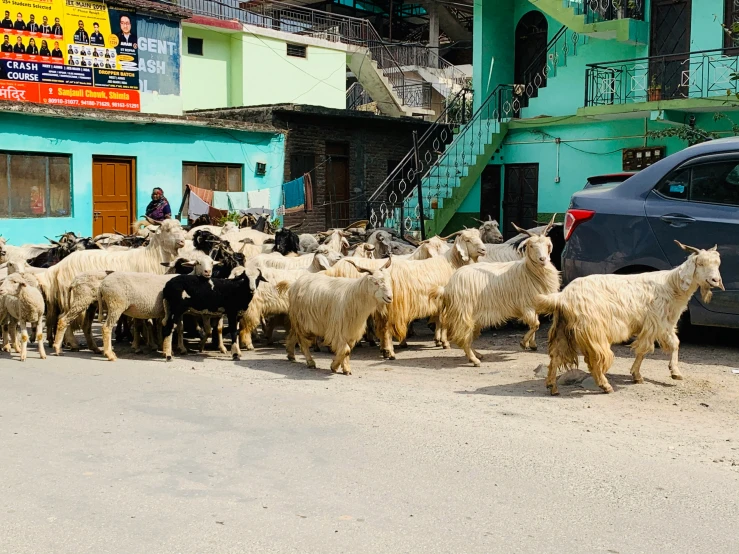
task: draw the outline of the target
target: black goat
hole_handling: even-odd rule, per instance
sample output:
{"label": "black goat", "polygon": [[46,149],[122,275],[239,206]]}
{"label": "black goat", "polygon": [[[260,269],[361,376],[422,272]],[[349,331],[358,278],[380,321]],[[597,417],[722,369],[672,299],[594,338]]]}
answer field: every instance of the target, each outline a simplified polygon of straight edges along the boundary
{"label": "black goat", "polygon": [[241,355],[238,339],[238,327],[241,315],[246,311],[260,282],[266,282],[260,271],[254,284],[245,273],[234,279],[205,278],[193,275],[184,275],[176,277],[167,282],[163,291],[165,313],[163,334],[164,340],[164,350],[167,361],[172,361],[172,334],[175,324],[180,321],[186,312],[190,310],[201,313],[221,316],[225,314],[228,320],[227,332],[232,342],[231,351],[234,360],[239,360]]}
{"label": "black goat", "polygon": [[190,223],[189,229],[192,229],[201,226],[209,225],[211,224],[211,220],[209,216],[206,214],[204,214],[195,219],[191,225]]}
{"label": "black goat", "polygon": [[291,227],[283,227],[276,232],[274,241],[275,243],[274,251],[278,252],[284,256],[293,253],[297,254],[300,249],[300,240],[298,235],[292,230],[295,226]]}
{"label": "black goat", "polygon": [[52,245],[52,247],[27,261],[29,266],[41,268],[49,268],[76,251],[101,248],[89,238],[79,238],[73,232],[68,232],[61,236],[59,241],[48,239]]}
{"label": "black goat", "polygon": [[228,242],[223,240],[207,230],[200,230],[195,233],[193,239],[193,244],[196,249],[207,254],[216,262],[220,262],[218,266],[214,266],[213,277],[220,278],[228,278],[235,267],[245,264],[245,256],[240,253],[234,253]]}

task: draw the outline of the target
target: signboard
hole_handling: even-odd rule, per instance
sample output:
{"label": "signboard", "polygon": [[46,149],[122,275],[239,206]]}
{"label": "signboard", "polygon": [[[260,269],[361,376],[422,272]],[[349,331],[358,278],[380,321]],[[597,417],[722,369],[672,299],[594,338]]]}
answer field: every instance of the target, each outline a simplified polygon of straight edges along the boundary
{"label": "signboard", "polygon": [[[135,12],[123,9],[110,9],[102,2],[91,0],[3,0],[1,11],[0,30],[3,35],[0,45],[0,100],[11,100],[105,109],[139,110],[138,50]],[[104,89],[125,89],[127,94],[115,94]]]}
{"label": "signboard", "polygon": [[138,31],[139,87],[141,93],[155,93],[165,95],[180,95],[180,27],[179,22],[139,15],[137,27]]}

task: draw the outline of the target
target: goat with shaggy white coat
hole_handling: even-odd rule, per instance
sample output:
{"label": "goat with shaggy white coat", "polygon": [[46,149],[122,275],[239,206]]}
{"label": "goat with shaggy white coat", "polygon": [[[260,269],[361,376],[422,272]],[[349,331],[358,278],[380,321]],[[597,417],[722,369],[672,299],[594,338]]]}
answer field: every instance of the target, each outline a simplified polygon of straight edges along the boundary
{"label": "goat with shaggy white coat", "polygon": [[269,254],[263,254],[250,259],[245,264],[247,268],[257,269],[258,268],[289,269],[304,269],[309,267],[316,263],[316,256],[324,256],[332,266],[343,257],[340,253],[333,251],[322,244],[314,254],[308,254],[295,257],[286,257],[277,253]]}
{"label": "goat with shaggy white coat", "polygon": [[596,384],[606,393],[614,392],[605,375],[615,359],[610,345],[624,342],[637,335],[630,348],[637,354],[630,372],[635,383],[643,383],[640,368],[645,355],[653,352],[655,341],[670,354],[669,368],[673,379],[682,380],[678,365],[679,340],[676,333],[677,322],[695,293],[700,287],[703,303],[708,303],[712,297],[711,287],[725,290],[719,269],[721,260],[716,246],[708,250],[702,250],[675,242],[690,255],[685,262],[673,269],[632,275],[593,275],[575,279],[560,293],[539,297],[537,307],[540,312],[553,314],[553,321],[549,334],[549,351],[550,361],[546,384],[552,395],[558,394],[556,377],[558,369],[578,367],[578,351],[582,353]]}
{"label": "goat with shaggy white coat", "polygon": [[[76,252],[65,258],[59,263],[51,267],[45,275],[48,281],[47,300],[47,336],[51,341],[56,327],[58,314],[69,309],[69,299],[68,292],[74,279],[82,273],[97,271],[119,271],[142,273],[162,274],[166,271],[161,262],[169,262],[176,258],[178,251],[185,246],[185,234],[178,221],[169,219],[162,222],[158,229],[151,236],[148,246],[124,251],[88,250]],[[68,327],[67,336],[71,343],[76,345],[76,340]]]}
{"label": "goat with shaggy white coat", "polygon": [[461,347],[469,359],[476,367],[480,366],[480,355],[473,350],[472,345],[483,328],[500,325],[511,319],[519,319],[530,327],[521,342],[522,349],[536,349],[535,334],[539,327],[539,321],[535,307],[535,299],[541,295],[557,292],[560,286],[559,273],[549,260],[553,245],[546,234],[551,228],[547,227],[540,235],[529,234],[524,246],[524,257],[518,261],[492,264],[481,263],[461,268],[453,274],[448,284],[437,292],[443,303],[441,317],[442,327],[447,331],[449,339]]}
{"label": "goat with shaggy white coat", "polygon": [[323,337],[323,341],[335,354],[330,368],[335,373],[341,365],[344,374],[351,375],[350,354],[352,349],[365,333],[368,317],[382,306],[392,305],[393,293],[389,271],[393,260],[388,260],[383,267],[374,271],[359,269],[364,275],[360,279],[330,277],[320,274],[305,275],[291,285],[283,281],[277,285],[278,293],[289,289],[289,312],[291,327],[286,346],[289,361],[295,361],[295,346],[298,342],[310,369],[316,365],[310,351],[310,344],[317,337]]}
{"label": "goat with shaggy white coat", "polygon": [[[437,298],[432,299],[432,294],[436,293],[439,287],[445,286],[455,271],[461,267],[477,261],[485,252],[485,247],[480,238],[479,229],[467,229],[450,236],[456,236],[454,244],[447,252],[442,255],[418,261],[395,259],[390,272],[395,301],[386,309],[374,314],[375,331],[380,339],[383,357],[394,359],[393,337],[397,338],[402,346],[405,342],[410,323],[417,319],[438,317],[440,304]],[[350,277],[356,277],[356,270],[343,264],[337,264],[327,275]],[[374,270],[378,260],[353,259],[357,267]],[[437,345],[443,343],[443,330],[441,325],[436,325],[435,340]]]}

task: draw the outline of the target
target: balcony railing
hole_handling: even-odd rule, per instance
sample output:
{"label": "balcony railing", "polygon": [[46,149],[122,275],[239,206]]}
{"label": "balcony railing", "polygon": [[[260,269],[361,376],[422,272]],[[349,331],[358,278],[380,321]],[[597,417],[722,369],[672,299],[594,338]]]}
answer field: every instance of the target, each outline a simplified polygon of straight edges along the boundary
{"label": "balcony railing", "polygon": [[355,82],[347,89],[346,96],[346,110],[369,111],[376,111],[376,107],[374,104],[372,99],[359,82]]}
{"label": "balcony railing", "polygon": [[739,56],[730,55],[724,50],[703,51],[594,64],[589,64],[586,73],[585,107],[625,104],[653,101],[727,96],[739,92],[739,81],[733,79],[733,75],[739,71]]}
{"label": "balcony railing", "polygon": [[585,23],[595,23],[620,19],[631,19],[644,20],[644,8],[646,0],[563,0],[564,6],[574,9],[576,15],[585,15]]}

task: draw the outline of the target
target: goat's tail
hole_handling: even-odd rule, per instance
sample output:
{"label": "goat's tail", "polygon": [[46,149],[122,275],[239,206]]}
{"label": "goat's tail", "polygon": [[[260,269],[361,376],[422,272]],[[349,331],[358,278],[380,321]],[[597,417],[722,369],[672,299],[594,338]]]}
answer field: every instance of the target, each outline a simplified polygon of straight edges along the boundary
{"label": "goat's tail", "polygon": [[555,294],[541,295],[537,295],[534,300],[534,306],[538,314],[555,315],[562,305],[560,298],[560,293],[553,293]]}
{"label": "goat's tail", "polygon": [[564,368],[569,369],[578,368],[578,352],[576,338],[572,328],[573,316],[562,301],[560,293],[546,295],[540,295],[535,298],[535,307],[538,313],[552,314],[552,323],[548,336],[548,347],[551,364],[558,369]]}
{"label": "goat's tail", "polygon": [[290,286],[290,282],[286,281],[279,281],[275,286],[275,288],[280,295],[284,294],[288,292]]}

